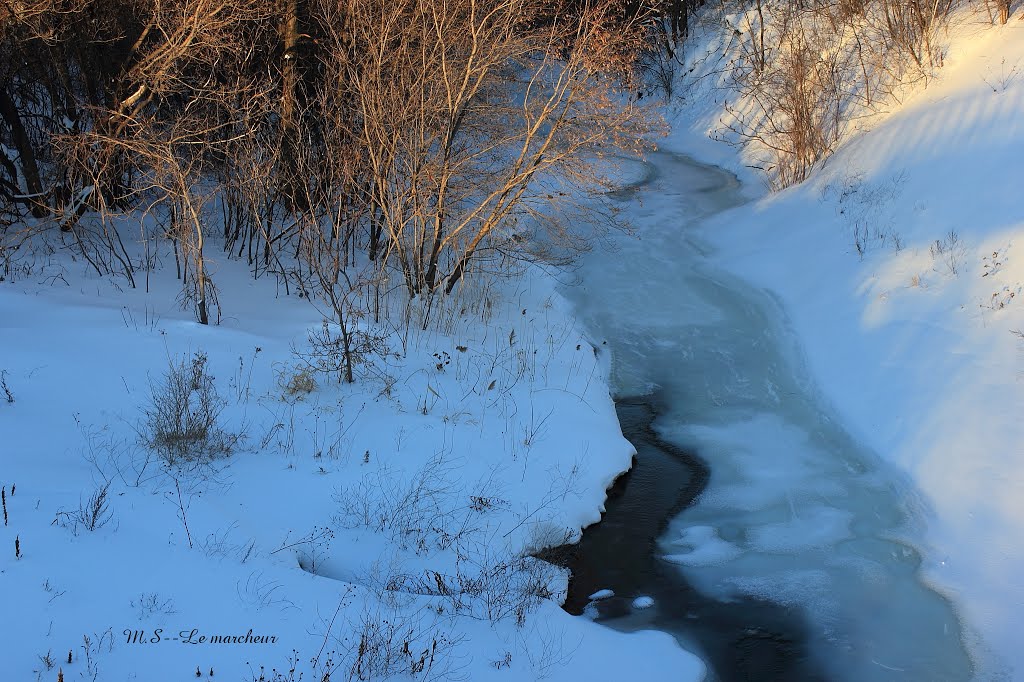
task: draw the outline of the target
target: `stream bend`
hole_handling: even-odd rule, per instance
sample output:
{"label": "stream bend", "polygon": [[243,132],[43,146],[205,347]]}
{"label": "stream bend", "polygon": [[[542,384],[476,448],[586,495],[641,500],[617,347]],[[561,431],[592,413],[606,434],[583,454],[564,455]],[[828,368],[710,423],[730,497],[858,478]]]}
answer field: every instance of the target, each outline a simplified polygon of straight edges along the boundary
{"label": "stream bend", "polygon": [[[720,680],[964,681],[973,671],[953,604],[920,581],[922,509],[912,482],[849,434],[808,373],[799,344],[777,300],[728,271],[705,231],[714,228],[710,218],[745,203],[735,176],[676,153],[656,151],[638,173],[640,179],[611,194],[636,225],[636,236],[616,235],[610,249],[595,250],[582,258],[579,284],[563,290],[599,348],[606,344],[612,351],[611,383],[623,431],[638,450],[635,469],[612,489],[603,521],[585,531],[570,563],[574,575],[566,607],[621,629],[657,628],[669,632],[704,657]],[[608,588],[618,596],[587,605],[587,595]],[[634,609],[632,600],[640,595],[654,598],[652,608]]]}

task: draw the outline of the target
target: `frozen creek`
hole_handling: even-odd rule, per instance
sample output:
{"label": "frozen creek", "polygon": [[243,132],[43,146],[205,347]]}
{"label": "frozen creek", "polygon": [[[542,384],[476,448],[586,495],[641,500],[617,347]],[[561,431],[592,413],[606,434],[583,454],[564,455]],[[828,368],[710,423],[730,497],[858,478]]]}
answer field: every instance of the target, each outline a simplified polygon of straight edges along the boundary
{"label": "frozen creek", "polygon": [[[613,489],[604,521],[586,532],[573,564],[576,575],[567,608],[581,610],[589,594],[606,587],[616,594],[585,609],[610,626],[629,630],[653,627],[669,631],[708,660],[714,680],[954,681],[971,679],[971,667],[953,605],[918,579],[921,506],[910,482],[849,436],[805,370],[798,343],[775,299],[715,265],[711,249],[701,235],[703,219],[743,202],[735,176],[675,153],[657,152],[646,162],[644,178],[614,194],[637,227],[637,236],[617,235],[611,248],[597,248],[582,261],[579,285],[564,288],[600,349],[606,343],[613,356],[612,380],[624,432],[638,447],[637,467]],[[653,597],[653,607],[633,609],[636,597]]]}

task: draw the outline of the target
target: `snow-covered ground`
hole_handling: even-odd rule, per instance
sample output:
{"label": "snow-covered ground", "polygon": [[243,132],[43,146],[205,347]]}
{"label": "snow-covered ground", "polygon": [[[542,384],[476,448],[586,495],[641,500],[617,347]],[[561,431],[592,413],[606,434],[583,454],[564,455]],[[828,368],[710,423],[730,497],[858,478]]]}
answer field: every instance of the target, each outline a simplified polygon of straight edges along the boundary
{"label": "snow-covered ground", "polygon": [[[348,386],[319,374],[311,386],[294,351],[309,354],[308,330],[320,330],[321,318],[312,305],[296,297],[276,296],[273,280],[252,281],[244,264],[217,257],[215,275],[225,316],[221,326],[201,327],[178,306],[172,256],[164,245],[163,262],[149,277],[150,291],[128,289],[122,280],[95,277],[65,249],[40,253],[32,269],[0,285],[0,369],[11,400],[0,400],[0,485],[4,489],[5,520],[0,530],[1,648],[5,680],[72,680],[293,679],[318,680],[333,666],[333,679],[699,679],[704,665],[663,633],[623,635],[563,612],[558,605],[567,576],[523,553],[570,539],[599,518],[608,484],[629,466],[633,449],[620,433],[607,387],[608,356],[585,339],[549,276],[539,270],[488,284],[436,310],[427,331],[394,329],[386,336],[392,354]],[[231,454],[207,465],[167,467],[144,446],[147,407],[172,363],[183,363],[188,377],[199,352],[226,405],[220,422],[228,435],[242,435]],[[110,483],[96,523],[89,520],[90,498]]]}
{"label": "snow-covered ground", "polygon": [[[979,679],[1019,679],[1024,673],[1020,634],[1024,620],[1024,419],[1024,366],[1024,308],[1024,211],[1020,197],[1024,174],[1024,24],[1017,13],[1005,27],[987,26],[978,17],[962,16],[944,39],[949,45],[944,66],[925,87],[848,139],[805,183],[721,215],[700,226],[700,239],[712,245],[711,261],[777,298],[802,346],[809,372],[852,436],[908,474],[926,502],[922,575],[951,599],[960,615]],[[707,78],[688,93],[691,98],[680,108],[668,147],[732,168],[753,189],[760,183],[742,154],[707,137],[720,130],[724,92],[712,89]]]}
{"label": "snow-covered ground", "polygon": [[[389,332],[390,357],[349,387],[319,376],[312,392],[302,390],[293,349],[308,353],[307,333],[320,327],[320,315],[304,300],[276,295],[273,281],[251,281],[243,264],[219,258],[214,275],[226,315],[222,326],[202,327],[179,308],[170,252],[152,276],[149,294],[93,275],[61,249],[37,254],[33,268],[0,285],[0,410],[0,481],[7,511],[0,533],[0,582],[6,617],[0,619],[5,679],[124,680],[235,679],[287,679],[337,666],[335,679],[404,676],[420,679],[699,679],[704,666],[663,633],[621,634],[561,612],[556,603],[566,576],[522,556],[529,549],[571,538],[599,517],[607,485],[629,465],[632,448],[622,438],[608,394],[608,352],[588,340],[547,274],[536,270],[435,311],[427,332]],[[907,474],[925,500],[922,573],[960,612],[979,679],[1024,676],[1024,653],[1018,645],[1024,609],[1024,439],[1022,385],[1024,261],[1015,250],[1024,238],[1024,23],[1015,18],[1003,28],[962,21],[950,35],[946,65],[926,87],[852,137],[802,185],[728,211],[696,227],[711,267],[732,274],[776,299],[802,349],[806,372],[852,439]],[[190,471],[164,468],[139,442],[145,408],[171,362],[189,362],[201,352],[224,400],[223,428],[242,437],[230,456]],[[722,113],[707,80],[677,112],[673,134],[663,146],[734,169],[754,194],[761,182],[732,148],[708,140]],[[707,519],[680,529],[674,561],[689,567],[721,564],[741,555]],[[778,543],[801,533],[807,546],[834,541],[850,520],[831,511],[801,527],[768,528],[752,536],[766,553],[794,551]],[[108,511],[92,531],[78,513],[109,480]]]}

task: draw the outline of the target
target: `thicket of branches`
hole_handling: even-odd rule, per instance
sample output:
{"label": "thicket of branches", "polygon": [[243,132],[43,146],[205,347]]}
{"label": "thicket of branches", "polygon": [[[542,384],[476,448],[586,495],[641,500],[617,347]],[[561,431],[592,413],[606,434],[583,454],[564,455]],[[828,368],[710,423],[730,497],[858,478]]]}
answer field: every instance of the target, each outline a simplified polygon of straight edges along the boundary
{"label": "thicket of branches", "polygon": [[[733,22],[734,59],[728,69],[738,102],[727,104],[726,126],[742,144],[752,143],[764,152],[763,168],[772,184],[779,188],[803,181],[814,166],[829,156],[852,122],[900,98],[901,88],[913,81],[927,79],[944,60],[943,36],[953,14],[966,0],[751,0],[723,1],[722,16]],[[1006,23],[1011,13],[1011,0],[986,0],[975,5],[994,22]]]}
{"label": "thicket of branches", "polygon": [[[580,247],[581,234],[572,230],[583,193],[602,184],[595,164],[605,152],[642,149],[656,122],[636,100],[638,72],[671,90],[678,49],[704,0],[0,0],[0,277],[8,278],[23,246],[39,231],[53,231],[101,274],[120,273],[135,287],[138,269],[150,267],[153,241],[170,240],[186,302],[204,324],[219,318],[220,309],[209,256],[211,236],[228,257],[245,259],[256,277],[272,272],[285,287],[321,301],[347,337],[347,311],[356,299],[374,299],[372,314],[381,315],[380,300],[397,290],[429,306],[461,284],[468,269],[488,267],[497,259],[548,257]],[[764,168],[776,187],[799,182],[832,151],[853,119],[893,99],[908,79],[925,78],[942,62],[942,31],[962,0],[718,0],[705,14],[728,22],[732,87],[741,96],[729,104],[726,124],[739,140],[764,150]],[[143,217],[144,256],[126,246],[120,216]],[[979,0],[994,23],[1009,20],[1013,0]]]}
{"label": "thicket of branches", "polygon": [[640,149],[655,125],[652,116],[623,93],[634,92],[637,59],[651,44],[653,34],[682,36],[695,0],[632,1],[602,0],[2,0],[0,8],[0,261],[9,270],[20,245],[36,231],[53,230],[102,274],[121,273],[134,285],[141,263],[115,227],[124,214],[148,216],[160,230],[143,238],[171,240],[186,301],[204,324],[220,315],[208,254],[214,230],[227,255],[246,259],[256,276],[273,272],[288,286],[326,303],[344,330],[352,292],[372,287],[429,299],[453,291],[473,264],[495,254],[517,256],[566,243],[566,205],[601,182],[594,163],[604,151]]}

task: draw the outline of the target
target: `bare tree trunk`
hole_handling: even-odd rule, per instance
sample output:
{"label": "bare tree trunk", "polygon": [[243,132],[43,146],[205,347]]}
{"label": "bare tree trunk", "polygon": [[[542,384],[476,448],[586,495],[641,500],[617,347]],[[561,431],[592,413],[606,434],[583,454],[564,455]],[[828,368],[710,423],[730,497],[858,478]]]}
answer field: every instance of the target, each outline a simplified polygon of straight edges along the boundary
{"label": "bare tree trunk", "polygon": [[37,218],[42,218],[47,214],[39,197],[42,193],[42,183],[34,149],[14,102],[5,88],[0,88],[0,114],[10,128],[13,141],[18,152],[21,167],[20,170],[25,181],[25,185],[29,196],[34,198],[29,200],[32,215]]}
{"label": "bare tree trunk", "polygon": [[282,190],[293,209],[303,211],[309,207],[305,180],[302,175],[300,160],[303,156],[299,149],[302,142],[300,127],[302,66],[305,58],[305,43],[303,30],[304,0],[283,0],[283,14],[280,32],[283,48],[281,116],[281,156],[280,181]]}
{"label": "bare tree trunk", "polygon": [[999,20],[1000,24],[1007,24],[1010,14],[1010,8],[1011,0],[997,0],[997,3],[999,11]]}
{"label": "bare tree trunk", "polygon": [[759,38],[758,43],[759,71],[763,71],[765,66],[766,58],[765,33],[765,22],[761,0],[757,0],[756,6],[759,23]]}
{"label": "bare tree trunk", "polygon": [[209,325],[208,305],[207,296],[207,285],[209,281],[205,271],[204,244],[204,235],[202,221],[193,203],[187,186],[182,186],[182,198],[188,210],[191,228],[194,232],[195,243],[190,255],[195,269],[195,284],[197,315],[199,322],[204,325]]}

